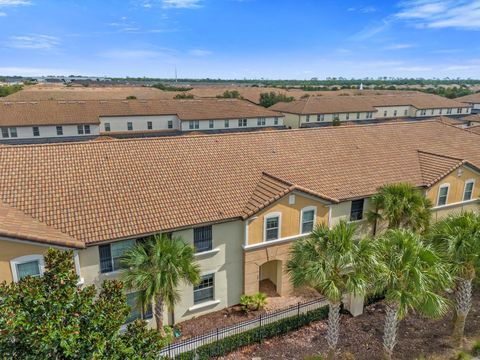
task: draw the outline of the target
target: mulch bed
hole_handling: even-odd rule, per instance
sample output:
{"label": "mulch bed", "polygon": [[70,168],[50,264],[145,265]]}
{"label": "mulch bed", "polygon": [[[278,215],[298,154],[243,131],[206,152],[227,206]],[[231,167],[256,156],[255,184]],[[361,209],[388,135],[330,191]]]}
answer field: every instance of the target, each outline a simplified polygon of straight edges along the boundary
{"label": "mulch bed", "polygon": [[[418,315],[411,314],[400,322],[398,334],[398,340],[395,350],[395,359],[415,359],[424,355],[428,359],[452,359],[457,352],[450,346],[450,337],[452,326],[452,314],[437,320],[427,319]],[[366,307],[363,315],[354,318],[344,313],[341,318],[341,331],[339,343],[339,359],[360,359],[371,360],[382,359],[382,342],[385,308],[384,303],[380,302]],[[326,321],[318,321],[297,331],[275,338],[266,340],[261,344],[255,344],[230,354],[223,359],[228,360],[243,360],[255,358],[268,359],[302,359],[308,355],[319,354],[326,355],[327,345],[325,338],[326,332]],[[476,288],[472,309],[468,315],[465,333],[470,340],[480,337],[480,290]]]}

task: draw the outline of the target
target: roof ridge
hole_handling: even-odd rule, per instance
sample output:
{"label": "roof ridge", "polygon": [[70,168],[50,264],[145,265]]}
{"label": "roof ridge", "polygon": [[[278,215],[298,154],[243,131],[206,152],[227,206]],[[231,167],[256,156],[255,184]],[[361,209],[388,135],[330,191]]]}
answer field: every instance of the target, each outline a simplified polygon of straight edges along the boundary
{"label": "roof ridge", "polygon": [[455,157],[448,155],[441,154],[428,151],[419,149],[417,149],[417,152],[422,153],[423,153],[440,157],[449,158],[449,159],[458,160],[461,162],[463,162],[467,160],[461,158]]}

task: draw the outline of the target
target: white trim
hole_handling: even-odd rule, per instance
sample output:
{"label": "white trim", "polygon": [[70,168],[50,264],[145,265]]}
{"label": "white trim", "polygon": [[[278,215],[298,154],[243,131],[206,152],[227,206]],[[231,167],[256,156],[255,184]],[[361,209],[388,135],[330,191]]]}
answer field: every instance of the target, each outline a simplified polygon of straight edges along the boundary
{"label": "white trim", "polygon": [[33,261],[38,261],[39,263],[39,267],[40,275],[44,275],[43,274],[45,270],[44,259],[43,255],[39,254],[33,254],[31,255],[22,256],[11,260],[10,261],[11,268],[13,280],[14,282],[18,282],[19,281],[19,277],[17,271],[17,265]]}
{"label": "white trim", "polygon": [[81,270],[79,256],[78,250],[74,250],[73,252],[75,268],[76,272],[78,276],[78,281],[77,285],[83,285],[84,283],[84,278],[81,277]]}
{"label": "white trim", "polygon": [[[303,216],[304,212],[313,210],[314,214],[313,219],[313,227],[315,226],[317,214],[317,207],[315,206],[307,206],[303,208],[302,208],[300,212],[300,217],[299,234],[304,235],[302,232],[303,224]],[[308,234],[307,232],[306,234]]]}
{"label": "white trim", "polygon": [[329,208],[328,213],[328,223],[327,225],[330,230],[332,227],[332,206],[334,205],[329,205],[328,208]]}
{"label": "white trim", "polygon": [[[449,193],[450,185],[449,183],[445,183],[441,185],[440,185],[438,189],[436,205],[436,207],[441,207],[447,205],[448,205],[448,197]],[[439,205],[439,202],[441,190],[443,188],[447,188],[447,192],[445,204],[443,205]]]}
{"label": "white trim", "polygon": [[220,248],[214,248],[214,249],[197,253],[194,254],[195,257],[199,257],[204,256],[213,255],[219,252],[220,250]]}
{"label": "white trim", "polygon": [[[465,181],[463,194],[462,195],[462,202],[465,201],[469,201],[473,199],[474,192],[475,186],[475,179],[469,179]],[[469,184],[471,183],[473,184],[472,188],[471,195],[470,199],[466,200],[465,199],[465,193],[467,185],[468,184]]]}
{"label": "white trim", "polygon": [[[279,239],[281,239],[281,223],[282,225],[281,218],[281,212],[274,212],[264,215],[263,234],[263,242],[267,242],[270,243]],[[267,230],[266,228],[267,220],[271,218],[276,218],[274,217],[278,217],[278,238],[274,240],[271,240],[267,241],[266,236]]]}
{"label": "white trim", "polygon": [[[204,308],[215,306],[219,304],[221,300],[217,299],[216,300],[212,300],[196,304],[188,308],[188,311],[195,311]],[[214,291],[215,293],[215,288]]]}
{"label": "white trim", "polygon": [[436,206],[432,207],[432,210],[444,209],[447,208],[459,206],[463,205],[467,205],[471,203],[474,203],[479,201],[479,199],[470,199],[472,200],[458,202],[441,206]]}
{"label": "white trim", "polygon": [[278,240],[273,240],[250,245],[246,246],[242,246],[244,250],[248,250],[258,248],[266,247],[277,244],[287,242],[301,238],[308,236],[311,233],[305,233],[307,234],[303,234],[286,237],[277,239]]}

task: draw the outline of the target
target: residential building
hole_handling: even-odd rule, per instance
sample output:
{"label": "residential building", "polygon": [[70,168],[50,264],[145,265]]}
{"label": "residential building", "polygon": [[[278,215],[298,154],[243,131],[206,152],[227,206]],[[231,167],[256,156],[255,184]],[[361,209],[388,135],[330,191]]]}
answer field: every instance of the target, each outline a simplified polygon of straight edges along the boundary
{"label": "residential building", "polygon": [[329,96],[311,96],[307,98],[290,102],[280,102],[269,108],[285,114],[285,125],[291,128],[310,127],[329,125],[336,119],[341,122],[365,124],[387,121],[394,119],[424,119],[442,115],[455,116],[470,114],[471,106],[457,101],[430,94],[414,93],[405,94],[371,95]]}
{"label": "residential building", "polygon": [[199,131],[205,132],[244,131],[266,128],[283,128],[283,114],[262,107],[243,100],[231,99],[203,99],[201,100],[103,100],[81,101],[57,101],[53,100],[25,102],[0,102],[0,142],[15,144],[21,143],[56,142],[74,141],[93,138],[103,135],[122,137],[136,137],[185,134],[186,132]]}
{"label": "residential building", "polygon": [[[421,121],[291,130],[69,143],[10,146],[0,146],[0,281],[16,281],[26,275],[40,276],[44,270],[43,255],[48,247],[73,250],[80,286],[93,284],[100,286],[104,279],[118,279],[122,271],[120,257],[137,240],[156,233],[169,233],[174,237],[181,237],[195,247],[203,282],[197,287],[181,286],[179,302],[173,311],[176,322],[238,304],[242,294],[258,292],[261,280],[270,280],[282,296],[292,291],[285,267],[291,244],[310,233],[314,225],[322,222],[332,226],[342,219],[358,224],[358,236],[372,233],[366,217],[372,195],[384,184],[408,181],[423,191],[434,202],[433,217],[437,219],[455,211],[478,210],[480,165],[479,135],[438,121]],[[172,322],[171,314],[166,314],[167,321]]]}
{"label": "residential building", "polygon": [[455,100],[466,104],[472,107],[472,113],[476,113],[480,114],[480,92],[477,92],[477,93],[457,98]]}

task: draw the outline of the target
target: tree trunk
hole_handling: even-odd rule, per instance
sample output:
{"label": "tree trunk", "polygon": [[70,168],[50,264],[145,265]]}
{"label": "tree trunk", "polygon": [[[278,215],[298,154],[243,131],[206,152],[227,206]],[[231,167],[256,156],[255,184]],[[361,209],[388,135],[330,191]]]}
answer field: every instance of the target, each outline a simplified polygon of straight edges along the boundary
{"label": "tree trunk", "polygon": [[163,298],[161,295],[157,295],[155,299],[154,314],[156,322],[157,329],[162,337],[165,337],[166,335],[163,325],[163,319],[164,309]]}
{"label": "tree trunk", "polygon": [[461,279],[457,281],[457,285],[455,293],[455,313],[454,320],[453,339],[455,347],[460,347],[462,344],[466,319],[471,307],[472,289],[472,280]]}
{"label": "tree trunk", "polygon": [[327,333],[326,337],[329,349],[327,359],[331,360],[335,358],[335,354],[339,336],[340,316],[340,302],[334,302],[336,303],[329,302],[329,306],[328,323]]}
{"label": "tree trunk", "polygon": [[397,340],[396,340],[398,324],[399,320],[398,319],[398,304],[390,304],[386,306],[386,311],[384,329],[383,343],[385,359],[392,359],[393,351],[395,345]]}

